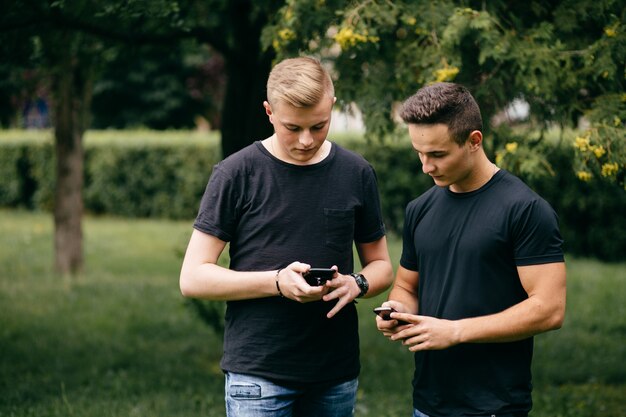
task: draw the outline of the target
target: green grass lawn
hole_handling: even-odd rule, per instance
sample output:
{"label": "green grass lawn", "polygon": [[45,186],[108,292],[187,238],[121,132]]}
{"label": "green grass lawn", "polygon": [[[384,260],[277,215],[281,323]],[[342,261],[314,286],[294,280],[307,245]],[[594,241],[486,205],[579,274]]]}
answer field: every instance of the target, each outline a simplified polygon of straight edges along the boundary
{"label": "green grass lawn", "polygon": [[[223,416],[223,377],[219,367],[221,339],[196,317],[178,291],[178,276],[181,260],[191,229],[191,221],[181,222],[86,217],[84,224],[86,270],[82,276],[72,279],[56,276],[51,269],[53,261],[52,220],[49,214],[1,210],[0,215],[0,416]],[[566,322],[561,330],[536,337],[534,366],[535,404],[531,417],[585,416],[626,417],[626,265],[568,258],[568,308]],[[359,302],[362,360],[357,416],[411,416],[412,356],[402,346],[388,341],[376,331],[371,308],[383,301],[384,296]],[[391,258],[398,262],[400,241],[390,238]]]}

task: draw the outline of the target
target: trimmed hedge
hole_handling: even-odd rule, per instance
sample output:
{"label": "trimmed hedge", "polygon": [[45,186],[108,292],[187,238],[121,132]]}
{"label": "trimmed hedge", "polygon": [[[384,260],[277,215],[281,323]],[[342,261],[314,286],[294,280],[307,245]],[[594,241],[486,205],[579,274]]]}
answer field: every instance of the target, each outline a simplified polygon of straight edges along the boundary
{"label": "trimmed hedge", "polygon": [[[213,167],[219,160],[218,136],[179,132],[130,132],[126,133],[90,132],[85,139],[85,173],[83,194],[85,210],[90,213],[118,215],[128,217],[146,217],[182,219],[195,217],[201,197]],[[29,208],[50,211],[53,206],[55,179],[55,157],[50,133],[45,136],[26,132],[24,137],[15,138],[13,131],[11,135],[0,135],[0,206]],[[126,134],[127,140],[119,139]]]}
{"label": "trimmed hedge", "polygon": [[[220,159],[219,136],[189,132],[124,131],[120,132],[88,132],[85,139],[85,177],[84,198],[85,210],[90,213],[137,217],[181,219],[194,219],[212,168]],[[605,183],[584,183],[577,180],[572,169],[573,149],[566,145],[554,148],[548,157],[556,173],[556,177],[522,178],[554,207],[559,216],[566,252],[579,256],[592,257],[607,261],[622,261],[626,259],[626,193],[618,187]],[[51,132],[5,131],[0,133],[0,206],[47,210],[52,209],[55,169]],[[388,230],[394,233],[401,233],[406,204],[433,185],[431,179],[422,173],[419,162],[408,141],[398,140],[383,144],[365,142],[360,136],[341,135],[334,138],[338,143],[363,155],[376,169],[381,195],[382,208]]]}

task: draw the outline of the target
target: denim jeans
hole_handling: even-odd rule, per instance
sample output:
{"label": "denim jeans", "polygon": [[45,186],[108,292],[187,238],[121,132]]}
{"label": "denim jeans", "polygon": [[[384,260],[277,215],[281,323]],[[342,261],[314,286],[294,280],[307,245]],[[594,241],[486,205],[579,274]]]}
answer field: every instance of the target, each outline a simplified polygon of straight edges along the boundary
{"label": "denim jeans", "polygon": [[[423,413],[416,409],[414,409],[413,417],[429,417],[428,415]],[[520,417],[527,416],[527,414],[525,413],[518,413],[514,414],[510,414],[502,415],[504,417]],[[501,415],[494,415],[496,414],[489,416],[492,417],[498,417]]]}
{"label": "denim jeans", "polygon": [[414,409],[413,417],[429,417],[429,416],[423,413],[416,409]]}
{"label": "denim jeans", "polygon": [[338,417],[349,417],[353,416],[358,383],[357,379],[333,385],[323,384],[316,385],[288,386],[280,385],[263,378],[255,376],[228,372],[226,376],[225,390],[226,410],[227,417]]}

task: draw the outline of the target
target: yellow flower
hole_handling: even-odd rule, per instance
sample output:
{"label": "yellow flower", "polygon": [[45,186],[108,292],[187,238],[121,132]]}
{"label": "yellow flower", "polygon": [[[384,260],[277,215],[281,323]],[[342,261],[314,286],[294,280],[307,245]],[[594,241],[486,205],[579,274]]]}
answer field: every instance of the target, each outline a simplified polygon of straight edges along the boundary
{"label": "yellow flower", "polygon": [[285,28],[280,30],[279,30],[278,34],[281,39],[285,41],[287,41],[291,40],[295,38],[295,33],[291,30],[287,28]]}
{"label": "yellow flower", "polygon": [[616,30],[613,28],[605,28],[604,33],[609,37],[615,37],[616,35]]}
{"label": "yellow flower", "polygon": [[498,165],[499,166],[503,159],[503,154],[499,152],[496,155],[496,165]]}
{"label": "yellow flower", "polygon": [[434,73],[436,79],[435,82],[441,82],[450,81],[454,79],[459,72],[459,68],[455,67],[450,67],[446,66],[446,67],[439,69],[435,70]]}
{"label": "yellow flower", "polygon": [[505,146],[506,151],[510,153],[515,153],[518,147],[518,143],[516,142],[510,142],[512,143],[507,143]]}
{"label": "yellow flower", "polygon": [[603,177],[608,177],[614,175],[618,172],[620,166],[616,163],[606,163],[604,164],[603,164],[601,169],[601,173]]}
{"label": "yellow flower", "polygon": [[574,141],[574,147],[578,149],[582,152],[585,152],[590,146],[590,142],[588,138],[584,137],[576,137]]}
{"label": "yellow flower", "polygon": [[579,180],[586,182],[590,181],[592,177],[592,174],[588,172],[584,171],[578,171],[577,174],[577,178],[578,176]]}
{"label": "yellow flower", "polygon": [[600,158],[606,153],[605,149],[601,146],[596,146],[592,149],[590,146],[590,150],[592,150],[596,157],[596,158]]}
{"label": "yellow flower", "polygon": [[617,127],[622,123],[621,119],[617,116],[615,116],[614,119],[614,126]]}
{"label": "yellow flower", "polygon": [[374,43],[379,41],[379,37],[375,36],[368,36],[355,32],[352,28],[348,27],[342,27],[339,31],[334,37],[335,41],[339,44],[342,50],[346,50],[357,45],[359,43],[373,42]]}
{"label": "yellow flower", "polygon": [[288,7],[285,12],[284,15],[284,19],[287,21],[291,20],[293,17],[293,12],[292,7]]}
{"label": "yellow flower", "polygon": [[416,22],[417,22],[415,17],[410,17],[406,19],[406,23],[411,26],[416,24]]}

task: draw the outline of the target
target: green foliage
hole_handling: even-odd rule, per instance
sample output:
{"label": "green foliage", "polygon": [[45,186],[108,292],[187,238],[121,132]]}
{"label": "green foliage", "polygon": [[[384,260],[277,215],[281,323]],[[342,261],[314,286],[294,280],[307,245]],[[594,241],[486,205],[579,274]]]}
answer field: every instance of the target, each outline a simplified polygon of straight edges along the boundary
{"label": "green foliage", "polygon": [[8,146],[4,146],[0,155],[0,176],[3,180],[0,184],[0,206],[18,206],[23,200],[22,192],[23,188],[23,179],[20,175],[20,170],[19,166],[23,163],[23,159],[24,147],[17,145],[12,145]]}
{"label": "green foliage", "polygon": [[616,183],[626,192],[626,130],[624,125],[626,118],[626,93],[620,96],[616,95],[605,97],[603,101],[607,103],[613,114],[611,123],[601,116],[605,107],[596,109],[592,116],[600,119],[598,123],[573,140],[573,145],[576,150],[576,168],[578,178],[582,181],[596,184],[600,181]]}
{"label": "green foliage", "polygon": [[[0,415],[17,417],[44,416],[108,417],[113,416],[224,416],[223,374],[219,367],[223,340],[186,308],[177,286],[181,257],[191,232],[191,221],[159,221],[86,216],[85,221],[86,273],[72,280],[64,280],[51,272],[53,223],[50,216],[40,213],[1,210],[0,215],[0,345]],[[534,406],[530,417],[623,417],[626,386],[626,349],[622,341],[626,327],[626,307],[621,296],[626,290],[626,264],[607,264],[568,256],[568,308],[563,329],[536,337],[533,364]],[[374,416],[397,417],[411,415],[411,393],[412,355],[399,343],[392,343],[376,330],[371,309],[386,297],[361,300],[358,305],[362,363],[356,412],[357,417]],[[401,246],[399,238],[391,237],[389,243],[392,260],[397,267]]]}
{"label": "green foliage", "polygon": [[386,228],[397,235],[401,234],[404,221],[406,205],[433,185],[432,180],[422,173],[420,163],[408,140],[402,140],[390,141],[384,145],[379,143],[368,143],[364,141],[352,140],[345,143],[349,148],[364,156],[372,165],[376,171],[381,199],[382,210],[384,215]]}
{"label": "green foliage", "polygon": [[[87,212],[132,217],[156,217],[176,219],[190,219],[195,217],[199,203],[214,164],[220,160],[217,137],[193,132],[115,131],[89,131],[86,136],[86,154],[84,204]],[[626,218],[618,214],[626,212],[626,193],[616,189],[612,180],[589,182],[578,181],[575,177],[575,152],[581,151],[570,144],[576,135],[573,131],[542,136],[524,130],[501,127],[493,132],[496,141],[506,144],[495,153],[498,165],[520,177],[552,205],[558,214],[567,252],[578,255],[597,257],[604,260],[623,260],[626,252]],[[23,207],[52,211],[54,196],[55,160],[50,139],[34,132],[3,131],[0,135],[0,185],[0,206]],[[390,140],[367,142],[357,135],[338,135],[331,139],[364,156],[376,169],[384,219],[388,232],[399,235],[402,230],[406,205],[433,185],[431,179],[422,173],[420,164],[406,135]],[[201,314],[211,314],[213,307],[209,305],[209,311],[197,310]],[[602,179],[601,166],[597,164],[598,177]],[[608,151],[599,160],[608,161]],[[611,135],[602,135],[603,140],[610,140]]]}
{"label": "green foliage", "polygon": [[102,72],[95,83],[92,107],[93,119],[91,125],[93,129],[146,127],[153,129],[192,128],[196,118],[201,117],[211,122],[212,128],[219,128],[219,112],[224,91],[223,59],[194,42],[183,42],[179,48],[171,48],[160,46],[131,46],[114,50],[111,58],[103,66]]}
{"label": "green foliage", "polygon": [[[121,135],[108,132],[89,132],[86,137],[85,152],[86,156],[85,169],[84,204],[87,212],[111,214],[132,217],[192,218],[196,215],[199,202],[213,167],[220,159],[217,136],[189,132],[161,133],[137,131]],[[6,189],[7,193],[1,201],[4,206],[27,206],[49,211],[53,208],[55,181],[55,158],[50,140],[7,140],[0,143],[3,149],[0,169],[8,173],[0,183],[0,189]]]}
{"label": "green foliage", "polygon": [[[555,2],[465,1],[438,1],[424,2],[375,0],[343,1],[293,0],[287,2],[264,32],[264,44],[276,50],[279,58],[303,54],[319,55],[331,65],[336,76],[339,103],[355,102],[363,113],[370,138],[380,138],[394,129],[393,106],[426,84],[439,81],[454,81],[468,86],[480,104],[487,132],[493,117],[515,99],[520,98],[529,103],[531,116],[527,122],[534,131],[549,129],[554,123],[563,127],[576,127],[581,116],[587,117],[595,130],[598,120],[621,121],[615,126],[623,130],[623,103],[618,107],[606,105],[618,95],[623,99],[626,52],[626,10],[620,0],[563,0]],[[539,147],[526,148],[533,163],[542,158],[529,154],[541,151]],[[550,168],[541,163],[537,174],[550,172]]]}

